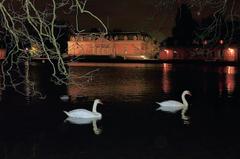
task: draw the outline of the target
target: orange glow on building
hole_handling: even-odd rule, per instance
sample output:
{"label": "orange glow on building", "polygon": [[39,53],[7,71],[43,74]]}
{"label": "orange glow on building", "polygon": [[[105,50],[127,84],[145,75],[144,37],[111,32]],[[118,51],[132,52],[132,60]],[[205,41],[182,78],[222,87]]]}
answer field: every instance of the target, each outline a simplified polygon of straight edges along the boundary
{"label": "orange glow on building", "polygon": [[161,51],[160,50],[159,58],[164,60],[168,60],[173,59],[174,53],[174,51],[170,49],[165,49]]}
{"label": "orange glow on building", "polygon": [[158,47],[148,36],[144,36],[140,34],[130,34],[122,33],[127,35],[116,35],[112,37],[108,36],[96,36],[92,37],[89,35],[84,35],[72,36],[68,42],[68,55],[73,56],[95,55],[119,56],[121,56],[125,58],[141,58],[139,59],[153,58],[157,51],[158,51]]}
{"label": "orange glow on building", "polygon": [[224,53],[223,57],[225,61],[237,61],[238,59],[238,55],[237,57],[238,53],[236,48],[226,48],[228,49],[224,49]]}

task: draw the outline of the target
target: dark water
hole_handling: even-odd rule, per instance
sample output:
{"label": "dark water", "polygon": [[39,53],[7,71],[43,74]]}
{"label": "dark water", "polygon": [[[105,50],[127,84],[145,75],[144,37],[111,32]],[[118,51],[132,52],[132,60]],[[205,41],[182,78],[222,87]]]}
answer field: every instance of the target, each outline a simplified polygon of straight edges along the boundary
{"label": "dark water", "polygon": [[[70,77],[69,86],[57,86],[50,82],[48,69],[38,66],[31,66],[31,78],[34,82],[36,90],[40,91],[47,98],[29,97],[23,96],[10,90],[1,91],[0,132],[0,158],[7,159],[27,159],[32,158],[43,159],[91,159],[95,158],[102,159],[112,158],[121,159],[193,159],[203,158],[220,159],[237,159],[240,149],[239,113],[240,107],[240,78],[239,67],[185,64],[88,64],[79,64],[69,67]],[[66,116],[62,111],[80,108],[91,109],[93,100],[97,98],[101,99],[104,105],[98,107],[98,111],[102,113],[103,119],[96,122],[98,133],[94,131],[93,124],[78,125],[65,122]],[[192,96],[186,98],[190,104],[187,114],[190,118],[189,124],[185,124],[179,113],[171,114],[164,112],[155,112],[157,106],[155,102],[170,99],[181,100],[181,94],[185,89],[192,91]],[[61,101],[58,97],[67,93],[70,97],[70,101]],[[23,87],[25,93],[29,92],[28,87]]]}

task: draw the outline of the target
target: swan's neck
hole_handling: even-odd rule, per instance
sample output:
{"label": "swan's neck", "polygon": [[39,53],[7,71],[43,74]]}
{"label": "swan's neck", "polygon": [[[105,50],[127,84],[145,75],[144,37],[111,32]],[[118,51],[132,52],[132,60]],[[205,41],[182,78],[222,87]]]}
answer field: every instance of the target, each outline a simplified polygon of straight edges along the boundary
{"label": "swan's neck", "polygon": [[182,94],[182,97],[183,105],[188,106],[188,103],[185,97],[186,94]]}
{"label": "swan's neck", "polygon": [[99,103],[95,102],[94,102],[92,110],[92,112],[96,113],[97,111],[97,104]]}
{"label": "swan's neck", "polygon": [[185,94],[182,94],[182,101],[184,106],[181,112],[182,116],[185,116],[185,114],[188,109],[188,103],[185,97]]}
{"label": "swan's neck", "polygon": [[185,94],[182,94],[182,100],[184,107],[185,108],[182,108],[187,110],[188,108],[188,103],[185,97]]}

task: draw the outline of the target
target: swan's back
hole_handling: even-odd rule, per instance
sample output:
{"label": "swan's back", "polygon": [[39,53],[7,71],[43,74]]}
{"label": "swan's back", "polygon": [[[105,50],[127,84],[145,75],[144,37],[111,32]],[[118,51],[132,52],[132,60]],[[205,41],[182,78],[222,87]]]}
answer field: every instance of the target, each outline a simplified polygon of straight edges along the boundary
{"label": "swan's back", "polygon": [[173,113],[178,111],[182,109],[183,109],[184,106],[183,103],[173,100],[170,100],[162,102],[158,103],[160,102],[155,102],[161,106],[157,109],[155,110],[160,110],[169,112],[173,112]]}
{"label": "swan's back", "polygon": [[66,113],[69,117],[76,118],[96,118],[101,117],[101,114],[100,113],[96,113],[83,109],[76,109],[71,111],[70,111]]}

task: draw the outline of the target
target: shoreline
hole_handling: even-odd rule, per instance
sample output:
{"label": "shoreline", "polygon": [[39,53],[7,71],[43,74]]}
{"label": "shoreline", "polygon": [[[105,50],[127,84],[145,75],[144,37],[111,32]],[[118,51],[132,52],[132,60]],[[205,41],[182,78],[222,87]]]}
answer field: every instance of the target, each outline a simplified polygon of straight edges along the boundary
{"label": "shoreline", "polygon": [[70,65],[74,63],[101,63],[118,64],[153,64],[161,64],[165,63],[174,64],[199,64],[216,65],[225,65],[236,66],[240,66],[240,62],[226,61],[221,61],[203,60],[168,60],[162,60],[156,59],[158,60],[83,60],[67,62],[68,66],[70,63]]}
{"label": "shoreline", "polygon": [[[134,60],[128,59],[124,60],[120,59],[82,59],[74,61],[66,60],[65,59],[65,63],[68,65],[70,65],[80,63],[96,63],[101,64],[99,63],[117,64],[161,64],[165,63],[174,64],[199,64],[216,65],[223,65],[236,66],[240,66],[240,61],[231,61],[213,60],[195,60],[181,59],[163,60],[157,59],[139,60]],[[48,61],[48,60],[44,58],[45,59],[31,59],[31,63],[44,63]],[[1,65],[3,61],[3,60],[1,58],[0,63]]]}

